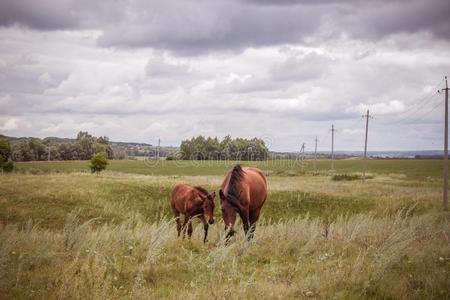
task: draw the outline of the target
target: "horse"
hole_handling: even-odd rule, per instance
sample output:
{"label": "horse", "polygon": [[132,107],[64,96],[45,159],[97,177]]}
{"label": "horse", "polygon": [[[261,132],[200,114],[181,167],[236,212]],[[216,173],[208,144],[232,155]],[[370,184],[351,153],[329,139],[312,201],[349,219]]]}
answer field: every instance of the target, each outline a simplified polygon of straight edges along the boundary
{"label": "horse", "polygon": [[[194,186],[186,184],[178,184],[172,189],[170,204],[176,219],[178,238],[183,229],[183,238],[185,237],[186,229],[187,228],[188,237],[191,238],[193,230],[192,226],[191,219],[196,216],[201,220],[204,226],[204,243],[206,243],[209,224],[214,224],[214,204],[215,192],[210,193],[205,189],[199,186]],[[181,225],[180,214],[184,214],[185,216],[183,225]]]}
{"label": "horse", "polygon": [[228,230],[226,237],[227,240],[235,234],[234,226],[236,219],[236,212],[241,218],[245,234],[249,240],[253,237],[257,220],[258,221],[261,209],[264,204],[267,197],[267,180],[262,171],[256,168],[246,167],[242,168],[240,165],[236,165],[232,170],[228,172],[222,183],[221,188],[219,192],[222,214],[225,225],[225,230]]}

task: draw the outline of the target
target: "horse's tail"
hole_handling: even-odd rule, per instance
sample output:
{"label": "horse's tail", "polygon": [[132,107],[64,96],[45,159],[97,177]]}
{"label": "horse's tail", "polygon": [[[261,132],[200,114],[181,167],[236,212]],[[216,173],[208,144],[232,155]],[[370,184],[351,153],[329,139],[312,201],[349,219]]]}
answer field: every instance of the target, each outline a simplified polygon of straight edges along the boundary
{"label": "horse's tail", "polygon": [[242,177],[244,171],[243,170],[240,164],[238,164],[234,166],[231,173],[231,177],[230,181],[233,183],[238,182]]}

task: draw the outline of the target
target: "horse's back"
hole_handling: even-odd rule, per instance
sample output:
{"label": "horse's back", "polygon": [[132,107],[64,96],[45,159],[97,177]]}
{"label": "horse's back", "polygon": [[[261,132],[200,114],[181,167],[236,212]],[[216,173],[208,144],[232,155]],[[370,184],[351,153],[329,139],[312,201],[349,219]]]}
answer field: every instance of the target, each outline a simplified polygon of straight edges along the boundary
{"label": "horse's back", "polygon": [[244,172],[246,172],[248,174],[250,171],[251,175],[252,176],[253,176],[262,180],[263,181],[265,186],[267,187],[267,181],[266,177],[262,171],[260,169],[252,167],[247,167],[243,168]]}
{"label": "horse's back", "polygon": [[250,167],[243,168],[245,174],[244,179],[248,187],[249,203],[250,208],[256,209],[261,207],[264,203],[266,199],[267,195],[267,180],[263,172],[259,169]]}

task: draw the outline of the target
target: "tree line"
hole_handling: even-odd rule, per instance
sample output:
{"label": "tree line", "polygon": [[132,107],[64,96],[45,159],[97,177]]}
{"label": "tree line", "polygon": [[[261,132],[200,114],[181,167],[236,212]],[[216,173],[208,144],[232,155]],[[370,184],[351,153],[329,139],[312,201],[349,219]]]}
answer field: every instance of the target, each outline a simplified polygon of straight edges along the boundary
{"label": "tree line", "polygon": [[263,160],[268,158],[269,151],[263,140],[256,138],[249,139],[241,138],[237,138],[233,139],[230,135],[226,135],[221,141],[217,138],[199,136],[181,141],[180,150],[177,158],[185,160]]}
{"label": "tree line", "polygon": [[96,137],[86,132],[80,131],[77,135],[75,142],[63,142],[57,143],[53,142],[49,139],[29,138],[21,138],[11,142],[11,158],[15,161],[42,161],[50,159],[51,160],[90,160],[94,154],[100,152],[105,153],[106,157],[112,159],[114,154],[113,150],[109,144],[109,140],[107,136]]}

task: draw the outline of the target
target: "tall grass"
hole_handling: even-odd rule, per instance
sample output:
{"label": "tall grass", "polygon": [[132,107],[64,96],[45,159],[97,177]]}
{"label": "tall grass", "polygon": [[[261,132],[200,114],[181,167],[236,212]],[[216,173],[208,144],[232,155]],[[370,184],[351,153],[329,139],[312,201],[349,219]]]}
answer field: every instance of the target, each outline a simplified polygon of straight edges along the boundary
{"label": "tall grass", "polygon": [[[236,227],[238,234],[229,244],[225,245],[222,221],[210,227],[209,242],[203,245],[201,224],[196,221],[192,240],[179,240],[169,208],[168,197],[173,184],[183,182],[202,185],[211,190],[218,189],[223,176],[151,176],[106,172],[98,176],[85,173],[11,174],[0,177],[0,299],[140,299],[181,298],[248,299],[301,298],[324,299],[450,299],[450,217],[448,212],[440,212],[441,188],[439,182],[396,175],[378,175],[367,181],[333,181],[329,176],[269,176],[269,195],[253,240],[249,242],[244,238],[240,223]],[[219,208],[215,214],[220,221]]]}
{"label": "tall grass", "polygon": [[450,294],[448,286],[450,250],[446,239],[450,234],[449,217],[445,214],[430,213],[412,217],[402,212],[393,217],[378,218],[368,214],[337,218],[330,224],[328,236],[324,237],[321,219],[299,218],[259,226],[254,239],[249,242],[241,234],[227,246],[223,242],[223,234],[220,226],[212,231],[209,244],[203,245],[201,241],[201,230],[197,229],[191,241],[177,238],[174,223],[166,219],[148,225],[139,215],[118,224],[96,224],[95,218],[82,223],[74,212],[68,215],[65,226],[61,230],[50,231],[30,222],[24,226],[6,225],[0,226],[0,294],[7,298],[105,299],[110,298],[152,299],[157,298],[230,298],[234,299],[289,298],[363,298],[398,299],[449,298]]}

